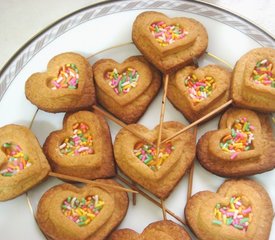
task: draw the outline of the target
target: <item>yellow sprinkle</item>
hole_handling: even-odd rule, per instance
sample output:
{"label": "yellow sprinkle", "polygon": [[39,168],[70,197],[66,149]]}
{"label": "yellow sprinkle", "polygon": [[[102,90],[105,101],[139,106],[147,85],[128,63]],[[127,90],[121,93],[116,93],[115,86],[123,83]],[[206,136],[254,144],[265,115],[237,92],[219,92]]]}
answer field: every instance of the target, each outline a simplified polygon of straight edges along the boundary
{"label": "yellow sprinkle", "polygon": [[222,220],[222,214],[219,210],[218,215],[218,220]]}
{"label": "yellow sprinkle", "polygon": [[223,214],[223,223],[226,224],[226,220],[227,218],[225,214]]}

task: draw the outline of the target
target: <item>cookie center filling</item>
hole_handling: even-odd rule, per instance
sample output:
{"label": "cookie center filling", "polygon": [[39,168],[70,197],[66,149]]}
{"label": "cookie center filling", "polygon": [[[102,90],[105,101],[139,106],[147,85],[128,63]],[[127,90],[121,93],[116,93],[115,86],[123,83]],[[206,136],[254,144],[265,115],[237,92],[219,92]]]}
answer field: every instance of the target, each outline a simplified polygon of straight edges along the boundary
{"label": "cookie center filling", "polygon": [[127,70],[121,73],[120,74],[116,68],[115,68],[111,71],[107,71],[105,75],[105,79],[108,83],[109,85],[114,91],[117,95],[123,95],[128,93],[131,89],[136,87],[139,79],[140,75],[136,69],[128,67]]}
{"label": "cookie center filling", "polygon": [[149,144],[145,144],[144,142],[138,142],[134,147],[133,153],[140,161],[147,165],[150,169],[154,171],[158,171],[164,163],[175,148],[170,142],[160,146],[159,153],[157,159],[157,150],[156,146],[153,146]]}
{"label": "cookie center filling", "polygon": [[6,157],[5,161],[3,161],[7,163],[4,163],[0,170],[0,174],[3,176],[13,176],[17,174],[19,172],[30,166],[31,166],[28,155],[23,152],[22,148],[18,145],[13,143],[7,142],[2,145],[1,150],[5,153]]}
{"label": "cookie center filling", "polygon": [[195,104],[200,102],[204,100],[210,96],[215,88],[215,79],[211,76],[205,76],[204,78],[198,79],[198,77],[194,74],[187,76],[184,81],[185,87],[187,87],[189,95],[189,96]]}
{"label": "cookie center filling", "polygon": [[57,77],[53,78],[51,82],[51,88],[52,90],[63,89],[76,89],[78,88],[79,80],[79,71],[75,64],[71,63],[69,64],[65,64],[64,66],[60,67]]}
{"label": "cookie center filling", "polygon": [[159,44],[159,45],[164,47],[169,45],[173,43],[178,40],[183,39],[187,34],[188,36],[188,32],[181,28],[179,24],[172,25],[168,25],[163,21],[157,21],[159,22],[155,22],[150,25],[149,29],[153,36]]}
{"label": "cookie center filling", "polygon": [[62,213],[68,218],[79,226],[85,226],[92,222],[104,207],[104,201],[100,199],[98,195],[94,195],[92,196],[88,196],[84,198],[79,199],[75,197],[71,196],[70,196],[65,200],[63,202],[61,206]]}
{"label": "cookie center filling", "polygon": [[275,77],[272,73],[273,65],[269,60],[265,59],[262,60],[257,62],[250,79],[256,83],[257,84],[261,84],[265,86],[269,86],[270,87],[275,88]]}
{"label": "cookie center filling", "polygon": [[232,153],[230,158],[233,159],[237,156],[239,152],[248,151],[252,149],[253,149],[253,144],[254,136],[253,131],[255,128],[254,126],[250,124],[250,123],[246,117],[241,117],[243,118],[237,119],[235,120],[231,129],[231,134],[229,134],[223,137],[220,143],[220,146],[223,151]]}
{"label": "cookie center filling", "polygon": [[217,203],[214,209],[214,213],[215,219],[211,221],[213,224],[218,225],[227,224],[225,225],[231,226],[237,229],[247,231],[248,227],[252,220],[253,215],[251,206],[245,206],[244,202],[240,196],[235,196],[231,197],[230,202],[228,205],[223,205],[219,203]]}
{"label": "cookie center filling", "polygon": [[73,135],[72,135],[68,137],[60,144],[59,149],[61,154],[71,156],[81,156],[90,154],[94,154],[93,142],[93,138],[92,134],[88,132],[89,128],[88,125],[82,122],[76,122],[72,127]]}

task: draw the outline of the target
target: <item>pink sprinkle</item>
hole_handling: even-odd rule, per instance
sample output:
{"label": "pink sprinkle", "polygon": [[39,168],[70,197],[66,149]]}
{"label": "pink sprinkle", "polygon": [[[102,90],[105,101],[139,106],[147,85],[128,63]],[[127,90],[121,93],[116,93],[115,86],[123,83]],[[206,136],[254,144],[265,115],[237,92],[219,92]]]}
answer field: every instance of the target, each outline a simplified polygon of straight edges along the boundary
{"label": "pink sprinkle", "polygon": [[80,147],[78,150],[79,153],[85,151],[89,149],[88,147]]}
{"label": "pink sprinkle", "polygon": [[59,84],[55,81],[51,82],[56,86],[54,87],[60,88],[60,84]]}
{"label": "pink sprinkle", "polygon": [[239,153],[235,152],[231,155],[230,159],[232,160],[236,158],[238,154]]}
{"label": "pink sprinkle", "polygon": [[19,169],[22,170],[24,169],[23,163],[21,161],[19,164]]}
{"label": "pink sprinkle", "polygon": [[234,212],[228,212],[226,213],[227,217],[234,216]]}
{"label": "pink sprinkle", "polygon": [[16,149],[21,152],[22,150],[20,146],[18,145],[16,145]]}
{"label": "pink sprinkle", "polygon": [[140,160],[144,161],[146,159],[146,155],[143,155],[142,159]]}
{"label": "pink sprinkle", "polygon": [[252,207],[249,207],[241,212],[244,214],[250,213],[252,209],[250,208]]}

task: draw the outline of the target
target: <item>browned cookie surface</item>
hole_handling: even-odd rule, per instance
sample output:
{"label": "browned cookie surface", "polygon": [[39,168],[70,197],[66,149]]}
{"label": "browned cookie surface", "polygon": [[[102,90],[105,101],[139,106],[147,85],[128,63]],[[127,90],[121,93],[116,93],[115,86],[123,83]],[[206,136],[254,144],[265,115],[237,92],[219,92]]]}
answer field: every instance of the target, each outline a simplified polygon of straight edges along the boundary
{"label": "browned cookie surface", "polygon": [[208,43],[208,36],[206,30],[202,24],[194,19],[183,17],[170,18],[162,13],[151,11],[145,12],[138,15],[132,27],[132,37],[133,41],[137,47],[147,59],[151,62],[160,70],[164,73],[171,73],[193,62],[193,58],[196,58],[202,55],[206,50]]}
{"label": "browned cookie surface", "polygon": [[268,194],[263,187],[253,180],[241,179],[237,180],[228,180],[223,183],[218,190],[217,193],[206,191],[198,192],[190,198],[186,206],[185,211],[186,220],[189,226],[198,238],[202,240],[221,240],[219,239],[229,240],[236,239],[241,240],[245,240],[249,239],[254,240],[262,239],[263,240],[268,240],[272,224],[273,216],[273,208],[271,200]]}
{"label": "browned cookie surface", "polygon": [[82,178],[91,179],[111,177],[115,175],[115,165],[113,155],[112,145],[109,127],[107,123],[103,117],[92,112],[85,111],[81,111],[72,114],[66,115],[63,122],[63,129],[50,133],[45,142],[43,148],[44,152],[48,159],[53,171],[59,173]]}
{"label": "browned cookie surface", "polygon": [[157,94],[161,84],[161,77],[159,71],[148,62],[147,62],[143,56],[133,56],[128,58],[121,64],[111,59],[103,59],[96,62],[93,67],[93,70],[96,87],[96,91],[98,102],[105,108],[121,120],[127,124],[136,123],[145,112],[151,102]]}
{"label": "browned cookie surface", "polygon": [[82,56],[76,53],[68,52],[57,55],[49,61],[46,72],[35,73],[30,76],[26,82],[25,87],[25,93],[28,100],[29,100],[40,109],[49,112],[62,112],[75,111],[91,107],[95,102],[95,91],[92,76],[92,70],[88,61]]}

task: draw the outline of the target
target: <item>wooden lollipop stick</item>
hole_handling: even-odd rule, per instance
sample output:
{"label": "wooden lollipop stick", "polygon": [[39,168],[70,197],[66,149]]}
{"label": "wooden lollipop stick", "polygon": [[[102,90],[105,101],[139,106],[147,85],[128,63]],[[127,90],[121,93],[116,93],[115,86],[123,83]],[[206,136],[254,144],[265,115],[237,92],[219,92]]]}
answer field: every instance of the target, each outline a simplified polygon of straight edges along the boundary
{"label": "wooden lollipop stick", "polygon": [[[157,206],[161,208],[163,208],[162,207],[161,203],[160,203],[141,190],[136,186],[133,185],[127,180],[121,176],[117,174],[116,176],[119,180],[123,182],[130,187],[135,190],[139,192],[140,196],[141,195],[153,203]],[[171,216],[173,217],[184,225],[186,225],[185,221],[174,213],[168,209],[164,207],[165,212],[166,212]]]}
{"label": "wooden lollipop stick", "polygon": [[[192,195],[193,180],[194,170],[194,163],[195,159],[191,165],[189,172],[188,181],[187,199],[188,202],[189,199]],[[194,131],[195,138],[197,135],[197,129],[195,126]]]}
{"label": "wooden lollipop stick", "polygon": [[106,117],[120,126],[126,129],[137,137],[144,141],[145,142],[151,144],[149,145],[154,145],[153,143],[145,138],[144,137],[143,135],[136,131],[135,131],[123,122],[119,120],[112,115],[105,111],[99,107],[95,105],[92,105],[93,109],[99,112]]}
{"label": "wooden lollipop stick", "polygon": [[160,117],[159,130],[158,132],[157,147],[156,155],[158,158],[159,154],[160,145],[161,143],[162,129],[164,118],[165,111],[165,107],[167,92],[169,77],[169,76],[167,73],[164,78],[164,88],[163,92],[162,101]]}
{"label": "wooden lollipop stick", "polygon": [[[134,193],[132,193],[132,198],[134,207],[136,204],[136,194]],[[132,184],[135,186],[136,185],[134,181],[132,181]]]}
{"label": "wooden lollipop stick", "polygon": [[106,187],[118,190],[127,192],[138,193],[137,191],[131,189],[125,188],[118,186],[104,183],[100,182],[93,181],[86,179],[70,176],[62,174],[51,172],[49,172],[49,176],[60,178],[66,180],[77,182],[85,183],[88,184],[92,184],[96,186],[99,186]]}
{"label": "wooden lollipop stick", "polygon": [[[33,209],[31,202],[31,200],[29,196],[28,192],[25,193],[28,205],[33,216],[37,224],[38,225],[36,216]],[[46,239],[48,240],[49,238],[48,239],[47,234],[46,236],[42,230],[41,231],[41,232],[45,238]]]}
{"label": "wooden lollipop stick", "polygon": [[203,117],[192,123],[184,128],[173,135],[163,140],[161,143],[162,144],[173,139],[194,126],[195,126],[202,122],[206,119],[212,116],[225,108],[230,105],[233,101],[234,100],[229,100],[229,101],[225,103],[216,109],[207,114]]}
{"label": "wooden lollipop stick", "polygon": [[189,199],[192,195],[193,178],[194,170],[194,161],[191,166],[189,171],[188,182],[187,198],[187,202]]}
{"label": "wooden lollipop stick", "polygon": [[161,204],[163,216],[163,220],[167,220],[167,218],[165,208],[164,200],[162,198],[161,200]]}

